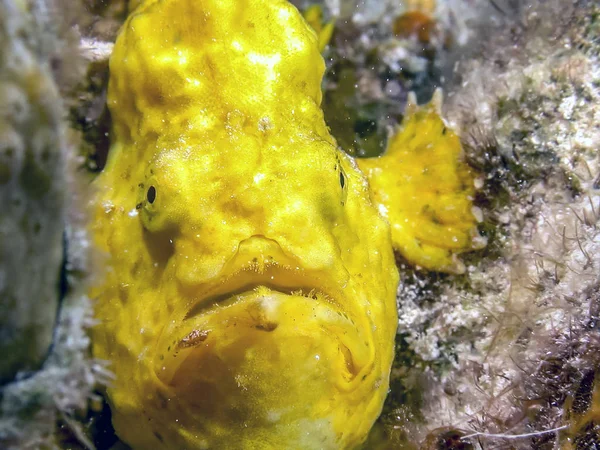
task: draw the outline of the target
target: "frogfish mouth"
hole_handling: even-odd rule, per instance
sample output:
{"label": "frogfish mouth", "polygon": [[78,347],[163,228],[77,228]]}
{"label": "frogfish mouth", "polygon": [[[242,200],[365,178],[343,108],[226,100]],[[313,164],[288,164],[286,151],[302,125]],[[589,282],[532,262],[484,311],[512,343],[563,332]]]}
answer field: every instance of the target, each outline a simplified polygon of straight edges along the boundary
{"label": "frogfish mouth", "polygon": [[174,397],[184,400],[197,417],[204,416],[203,423],[220,416],[227,426],[265,427],[265,422],[297,421],[307,417],[315,417],[316,410],[330,410],[341,394],[355,391],[358,384],[372,372],[375,361],[375,345],[368,320],[348,307],[344,286],[317,274],[311,275],[296,265],[284,265],[272,250],[276,245],[261,237],[252,237],[254,250],[264,244],[270,248],[268,256],[250,251],[238,254],[224,272],[222,279],[195,295],[189,292],[192,301],[172,314],[157,341],[155,360],[155,374]]}

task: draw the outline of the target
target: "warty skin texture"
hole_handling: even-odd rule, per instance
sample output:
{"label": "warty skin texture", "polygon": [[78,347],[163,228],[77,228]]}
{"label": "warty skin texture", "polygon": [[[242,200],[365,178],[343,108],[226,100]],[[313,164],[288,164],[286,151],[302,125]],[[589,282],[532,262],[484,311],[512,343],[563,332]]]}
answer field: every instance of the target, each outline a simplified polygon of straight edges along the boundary
{"label": "warty skin texture", "polygon": [[430,104],[420,107],[416,106],[416,99],[408,103],[403,122],[389,143],[385,153],[381,157],[358,159],[357,163],[368,179],[372,201],[391,225],[392,245],[410,263],[429,270],[463,274],[466,266],[457,258],[458,254],[484,247],[487,241],[479,235],[473,205],[475,194],[475,175],[472,169],[465,163],[459,137],[445,123],[441,117],[441,90],[437,90]]}
{"label": "warty skin texture", "polygon": [[388,225],[370,203],[367,182],[352,160],[336,148],[322,117],[320,83],[324,68],[315,35],[293,7],[284,1],[221,1],[168,0],[144,2],[127,20],[113,50],[108,100],[114,124],[112,146],[107,166],[96,182],[94,240],[106,255],[106,277],[93,290],[99,323],[94,330],[94,355],[111,361],[116,378],[107,391],[117,435],[135,449],[185,449],[354,448],[362,442],[380,412],[387,393],[397,319],[395,296],[398,279]]}

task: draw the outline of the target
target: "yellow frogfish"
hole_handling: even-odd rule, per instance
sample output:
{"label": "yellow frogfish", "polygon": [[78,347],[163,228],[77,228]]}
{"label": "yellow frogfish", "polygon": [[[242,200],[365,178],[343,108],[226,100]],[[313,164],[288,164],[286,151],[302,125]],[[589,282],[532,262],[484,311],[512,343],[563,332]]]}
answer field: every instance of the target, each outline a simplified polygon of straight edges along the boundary
{"label": "yellow frogfish", "polygon": [[116,379],[106,390],[117,435],[134,449],[351,449],[361,445],[380,412],[388,389],[397,321],[396,292],[398,280],[388,218],[372,203],[368,182],[353,160],[338,148],[322,117],[320,84],[324,69],[315,34],[295,8],[283,0],[146,0],[129,16],[120,33],[111,56],[108,102],[113,122],[112,145],[106,167],[95,182],[97,191],[92,229],[95,243],[105,255],[103,279],[92,290],[98,322],[93,331],[94,356],[110,361]]}

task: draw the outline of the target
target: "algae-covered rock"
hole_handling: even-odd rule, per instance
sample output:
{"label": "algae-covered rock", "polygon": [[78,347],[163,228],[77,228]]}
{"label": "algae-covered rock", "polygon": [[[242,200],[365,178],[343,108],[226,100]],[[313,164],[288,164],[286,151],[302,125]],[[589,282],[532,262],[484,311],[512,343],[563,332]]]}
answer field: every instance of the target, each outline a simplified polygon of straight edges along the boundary
{"label": "algae-covered rock", "polygon": [[597,1],[527,1],[528,8],[505,9],[505,20],[482,34],[480,51],[457,66],[455,86],[446,103],[448,123],[460,131],[470,163],[483,175],[476,201],[483,211],[481,230],[488,238],[488,248],[472,256],[462,277],[441,277],[404,270],[399,291],[399,339],[394,382],[383,422],[405,431],[411,442],[419,442],[423,448],[449,448],[448,435],[462,448],[569,449],[593,449],[600,443],[598,382],[600,343],[598,332],[600,245],[600,195],[599,191],[600,167],[600,108],[599,11]]}
{"label": "algae-covered rock", "polygon": [[0,216],[0,355],[0,383],[12,380],[18,371],[28,371],[38,368],[49,350],[60,296],[60,274],[63,258],[64,200],[65,182],[65,146],[60,121],[61,110],[58,92],[50,73],[50,63],[45,57],[42,40],[32,16],[26,16],[23,3],[2,0],[0,5],[0,202],[2,209]]}
{"label": "algae-covered rock", "polygon": [[0,449],[93,448],[93,444],[85,435],[82,425],[90,405],[103,406],[92,392],[105,367],[91,359],[86,329],[92,324],[92,312],[83,281],[88,270],[88,242],[85,229],[85,183],[77,177],[77,168],[84,164],[75,157],[76,136],[66,125],[66,109],[61,94],[70,90],[79,73],[77,44],[72,31],[67,26],[77,8],[56,3],[52,0],[0,0],[0,199],[2,203],[0,224]]}

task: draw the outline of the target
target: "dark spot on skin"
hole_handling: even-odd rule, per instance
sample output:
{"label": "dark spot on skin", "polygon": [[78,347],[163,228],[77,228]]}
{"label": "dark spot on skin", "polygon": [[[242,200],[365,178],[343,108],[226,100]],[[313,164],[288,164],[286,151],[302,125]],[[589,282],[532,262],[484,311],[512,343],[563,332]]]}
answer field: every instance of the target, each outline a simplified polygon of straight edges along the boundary
{"label": "dark spot on skin", "polygon": [[210,333],[210,331],[198,330],[194,330],[181,340],[178,344],[178,349],[193,347],[206,340]]}
{"label": "dark spot on skin", "polygon": [[136,210],[137,210],[141,209],[143,205],[142,203],[138,203],[137,205],[136,203]]}
{"label": "dark spot on skin", "polygon": [[147,192],[147,201],[151,204],[153,204],[156,198],[156,189],[154,186],[150,186]]}
{"label": "dark spot on skin", "polygon": [[447,129],[445,126],[442,131],[442,135],[445,135],[447,131]]}
{"label": "dark spot on skin", "polygon": [[255,325],[255,328],[259,330],[267,332],[271,332],[275,330],[278,326],[278,324],[273,322],[265,322],[267,323],[262,323]]}
{"label": "dark spot on skin", "polygon": [[157,390],[156,393],[156,397],[160,405],[160,408],[163,409],[167,409],[168,405],[168,401],[163,392]]}
{"label": "dark spot on skin", "polygon": [[342,189],[345,187],[345,178],[343,172],[340,172],[340,185]]}
{"label": "dark spot on skin", "polygon": [[119,300],[123,303],[125,303],[128,299],[129,295],[128,294],[128,289],[122,285],[120,285],[118,290],[118,294]]}
{"label": "dark spot on skin", "polygon": [[164,442],[163,438],[158,432],[154,431],[154,434],[157,439],[161,442]]}
{"label": "dark spot on skin", "polygon": [[142,260],[140,259],[136,259],[136,260],[133,264],[130,271],[131,275],[135,278],[140,271],[140,268],[142,264]]}

